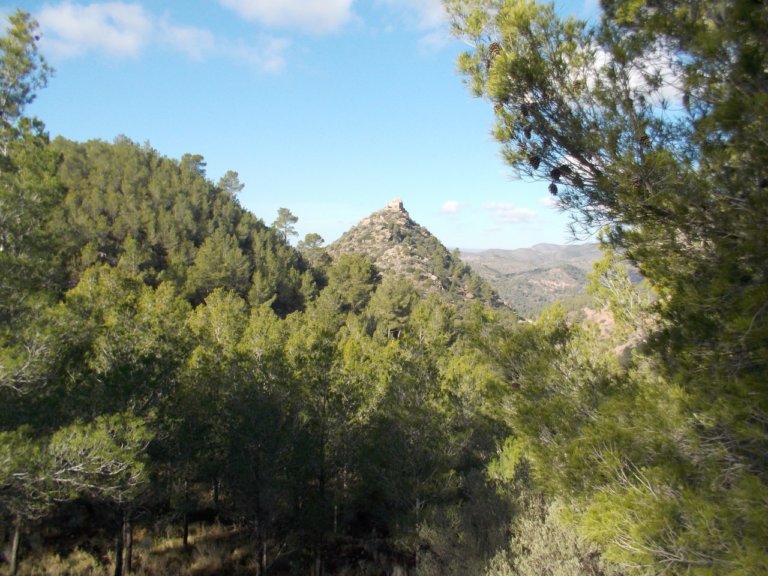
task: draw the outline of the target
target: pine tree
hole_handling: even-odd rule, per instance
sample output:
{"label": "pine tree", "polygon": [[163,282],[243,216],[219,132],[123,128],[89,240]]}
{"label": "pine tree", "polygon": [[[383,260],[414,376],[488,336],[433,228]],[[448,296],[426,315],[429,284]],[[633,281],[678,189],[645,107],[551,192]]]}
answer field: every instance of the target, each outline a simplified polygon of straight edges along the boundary
{"label": "pine tree", "polygon": [[768,553],[762,541],[767,526],[749,512],[767,494],[768,410],[763,384],[768,374],[768,331],[765,230],[768,220],[764,167],[768,161],[766,90],[768,86],[768,13],[765,5],[744,0],[657,3],[650,0],[604,0],[602,19],[594,25],[572,18],[560,19],[553,5],[526,0],[447,0],[455,32],[474,47],[458,60],[474,93],[492,101],[496,116],[495,136],[502,143],[504,158],[526,178],[544,182],[561,207],[573,214],[575,231],[606,228],[605,241],[636,265],[658,295],[655,321],[643,354],[627,373],[615,380],[615,368],[589,366],[583,335],[548,327],[540,358],[522,362],[526,351],[510,355],[510,384],[517,389],[515,405],[537,411],[537,424],[519,412],[517,446],[542,466],[540,480],[552,490],[570,494],[584,531],[607,547],[609,556],[624,563],[682,573],[759,572],[765,569]]}

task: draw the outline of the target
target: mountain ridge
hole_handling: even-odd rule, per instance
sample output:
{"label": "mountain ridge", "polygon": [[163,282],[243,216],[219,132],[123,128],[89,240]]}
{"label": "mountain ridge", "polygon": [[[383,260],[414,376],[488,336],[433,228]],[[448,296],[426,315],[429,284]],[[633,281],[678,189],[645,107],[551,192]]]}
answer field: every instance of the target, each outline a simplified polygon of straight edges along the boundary
{"label": "mountain ridge", "polygon": [[492,249],[474,252],[462,251],[461,258],[475,269],[478,274],[491,283],[504,301],[526,316],[535,316],[545,307],[557,301],[565,302],[568,308],[581,309],[591,301],[586,293],[587,275],[592,269],[594,262],[602,256],[598,244],[574,244],[562,245],[547,243],[541,243],[530,247],[514,249]]}
{"label": "mountain ridge", "polygon": [[401,199],[397,197],[380,210],[372,213],[353,226],[327,247],[328,254],[335,260],[344,254],[357,254],[367,256],[382,274],[408,278],[424,293],[434,292],[446,294],[456,301],[480,301],[495,307],[501,307],[505,305],[491,285],[461,259],[457,250],[450,252],[429,230],[415,222],[405,208]]}

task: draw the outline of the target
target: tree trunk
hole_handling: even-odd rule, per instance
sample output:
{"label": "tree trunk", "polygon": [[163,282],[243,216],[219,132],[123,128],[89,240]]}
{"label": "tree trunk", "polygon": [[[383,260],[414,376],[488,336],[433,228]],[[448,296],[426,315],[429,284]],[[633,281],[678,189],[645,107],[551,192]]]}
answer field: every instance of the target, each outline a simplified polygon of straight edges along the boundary
{"label": "tree trunk", "polygon": [[220,491],[219,487],[220,483],[218,477],[214,479],[212,485],[212,496],[214,507],[218,516],[220,504]]}
{"label": "tree trunk", "polygon": [[123,576],[124,529],[124,513],[121,513],[120,527],[119,528],[115,540],[115,563],[113,576]]}
{"label": "tree trunk", "polygon": [[263,567],[265,574],[268,566],[267,547],[267,543],[266,538],[264,538],[262,544],[262,552],[261,563]]}
{"label": "tree trunk", "polygon": [[133,536],[133,528],[131,515],[129,511],[124,514],[123,524],[124,544],[123,567],[123,573],[127,575],[132,572],[132,558]]}
{"label": "tree trunk", "polygon": [[183,516],[183,549],[186,550],[188,549],[189,533],[189,513],[185,509]]}
{"label": "tree trunk", "polygon": [[183,527],[183,550],[188,550],[189,530],[189,499],[188,482],[186,479],[184,482],[184,498]]}
{"label": "tree trunk", "polygon": [[319,448],[319,475],[318,480],[319,484],[320,514],[320,522],[319,531],[317,535],[317,544],[315,564],[316,576],[323,576],[324,569],[323,562],[324,564],[323,552],[328,509],[328,504],[326,500],[327,486],[326,470],[327,444],[327,410],[328,382],[325,382],[325,388],[321,406],[322,408],[321,423],[319,438],[320,445]]}
{"label": "tree trunk", "polygon": [[18,565],[18,561],[20,544],[22,527],[22,517],[18,515],[15,523],[12,543],[10,563],[10,575],[13,576],[17,575]]}
{"label": "tree trunk", "polygon": [[265,567],[263,564],[261,556],[261,546],[262,542],[261,523],[260,512],[257,504],[257,509],[255,517],[254,528],[255,549],[257,560],[257,576],[263,576]]}

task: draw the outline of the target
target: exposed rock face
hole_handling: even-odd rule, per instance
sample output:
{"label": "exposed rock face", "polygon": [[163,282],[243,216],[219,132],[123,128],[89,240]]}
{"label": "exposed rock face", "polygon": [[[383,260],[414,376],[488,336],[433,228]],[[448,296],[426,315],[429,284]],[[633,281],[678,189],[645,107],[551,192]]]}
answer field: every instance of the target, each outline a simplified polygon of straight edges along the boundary
{"label": "exposed rock face", "polygon": [[343,254],[362,254],[370,258],[383,275],[390,274],[406,277],[422,290],[429,292],[441,292],[463,300],[479,299],[498,306],[502,304],[491,287],[458,258],[457,254],[452,254],[425,228],[413,221],[400,198],[395,198],[382,209],[363,219],[328,247],[328,253],[335,258]]}

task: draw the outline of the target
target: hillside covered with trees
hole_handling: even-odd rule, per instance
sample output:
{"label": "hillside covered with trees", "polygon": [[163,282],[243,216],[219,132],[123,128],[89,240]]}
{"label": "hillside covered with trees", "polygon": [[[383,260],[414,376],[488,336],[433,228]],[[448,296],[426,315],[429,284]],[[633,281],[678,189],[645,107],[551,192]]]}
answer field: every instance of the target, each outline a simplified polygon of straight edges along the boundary
{"label": "hillside covered with trees", "polygon": [[[50,140],[41,121],[23,116],[23,110],[46,81],[48,69],[35,44],[35,24],[25,13],[16,13],[2,42],[4,90],[0,265],[2,269],[0,373],[0,498],[6,563],[0,569],[13,573],[212,573],[333,573],[364,561],[374,566],[415,564],[421,530],[461,519],[464,493],[471,490],[490,511],[504,509],[499,497],[480,471],[489,460],[504,424],[497,417],[501,379],[474,340],[489,326],[515,325],[514,314],[470,302],[463,306],[420,290],[407,279],[380,272],[366,254],[327,255],[313,235],[290,247],[295,217],[285,208],[270,227],[238,205],[238,174],[230,172],[216,184],[206,178],[204,158],[190,154],[176,161],[119,136],[113,142]],[[475,546],[489,555],[507,528],[504,515],[493,515]],[[425,547],[425,563],[444,561]]]}
{"label": "hillside covered with trees", "polygon": [[[25,109],[51,73],[37,47],[36,24],[26,12],[14,13],[0,42],[0,507],[3,553],[0,574],[314,574],[508,575],[759,574],[768,572],[768,455],[766,213],[768,12],[762,3],[603,0],[604,18],[594,25],[557,17],[551,6],[523,0],[447,0],[455,32],[472,46],[458,61],[473,92],[492,101],[505,158],[529,178],[543,180],[579,226],[601,228],[606,255],[592,271],[592,291],[612,312],[617,329],[606,335],[590,324],[573,324],[562,307],[549,307],[532,323],[494,302],[490,289],[401,210],[370,216],[383,226],[358,227],[328,251],[312,233],[292,248],[294,216],[284,208],[271,226],[242,208],[236,197],[242,186],[235,171],[211,183],[200,155],[172,159],[120,136],[112,142],[50,139],[41,120],[25,116]],[[643,274],[653,294],[636,291],[619,253]],[[382,262],[375,234],[385,234],[395,247]],[[396,272],[410,269],[431,287]],[[672,82],[679,107],[667,99]]]}

